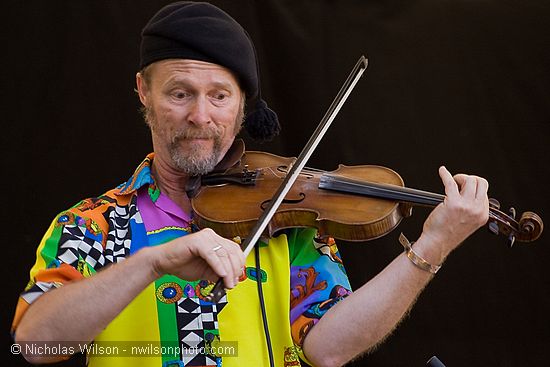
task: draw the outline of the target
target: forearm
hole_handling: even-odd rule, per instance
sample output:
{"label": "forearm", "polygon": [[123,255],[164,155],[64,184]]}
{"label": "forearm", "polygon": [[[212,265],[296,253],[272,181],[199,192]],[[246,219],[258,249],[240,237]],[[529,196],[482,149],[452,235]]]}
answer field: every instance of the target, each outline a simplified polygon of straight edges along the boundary
{"label": "forearm", "polygon": [[[417,267],[402,253],[395,259],[378,275],[328,311],[312,329],[306,338],[303,347],[305,355],[316,366],[341,366],[358,355],[372,348],[383,340],[396,326],[412,306],[420,293],[431,279],[432,274]],[[414,247],[416,252],[430,262],[439,265],[443,260],[445,254],[441,253],[433,246],[426,246],[425,240],[420,240]]]}
{"label": "forearm", "polygon": [[[304,352],[311,362],[320,366],[333,366],[342,365],[357,355],[373,347],[392,331],[413,304],[420,293],[432,277],[431,273],[413,265],[405,255],[401,254],[377,276],[344,300],[331,308],[311,330],[304,342]],[[489,213],[489,206],[487,194],[488,182],[480,177],[460,174],[453,177],[445,167],[440,167],[439,173],[445,187],[445,200],[435,208],[424,223],[422,234],[414,246],[415,253],[433,265],[440,265],[447,255],[476,230],[487,222]]]}
{"label": "forearm", "polygon": [[16,331],[15,337],[17,342],[21,343],[30,342],[61,342],[67,346],[90,341],[98,334],[156,277],[151,265],[149,249],[145,249],[119,263],[112,265],[91,277],[70,283],[46,293],[37,299],[28,309],[24,315]]}
{"label": "forearm", "polygon": [[[119,263],[112,265],[93,276],[82,280],[73,282],[48,292],[35,301],[23,316],[16,331],[16,341],[24,343],[29,341],[54,342],[78,348],[76,344],[93,340],[128,304],[154,280],[165,274],[171,274],[182,279],[216,279],[223,277],[227,287],[233,287],[235,279],[239,276],[245,260],[240,247],[233,242],[217,235],[211,230],[207,229],[175,239],[160,246],[146,247]],[[39,363],[55,361],[33,358],[27,355],[26,358]]]}

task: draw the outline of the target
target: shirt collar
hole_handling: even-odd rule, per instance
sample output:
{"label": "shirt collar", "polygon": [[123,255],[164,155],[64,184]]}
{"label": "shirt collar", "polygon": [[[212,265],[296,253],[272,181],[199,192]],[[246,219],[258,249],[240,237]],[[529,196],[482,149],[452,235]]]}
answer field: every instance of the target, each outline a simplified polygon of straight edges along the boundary
{"label": "shirt collar", "polygon": [[154,158],[154,153],[149,153],[146,157],[136,169],[130,178],[126,182],[122,184],[117,187],[118,191],[114,194],[119,195],[126,195],[131,194],[143,186],[148,185],[148,191],[151,198],[154,202],[159,197],[160,191],[157,186],[151,171],[151,165]]}
{"label": "shirt collar", "polygon": [[[125,195],[132,194],[137,190],[146,185],[148,185],[148,192],[153,202],[156,202],[160,194],[160,190],[156,184],[151,169],[151,165],[154,159],[155,154],[152,152],[146,156],[146,157],[136,169],[131,177],[124,183],[117,187],[118,191],[114,195]],[[245,151],[245,146],[242,139],[235,139],[235,140],[229,150],[220,162],[216,166],[212,172],[222,172],[239,162]],[[196,176],[199,178],[194,180],[195,186],[200,187],[200,177]],[[188,192],[193,191],[193,187],[189,186]]]}

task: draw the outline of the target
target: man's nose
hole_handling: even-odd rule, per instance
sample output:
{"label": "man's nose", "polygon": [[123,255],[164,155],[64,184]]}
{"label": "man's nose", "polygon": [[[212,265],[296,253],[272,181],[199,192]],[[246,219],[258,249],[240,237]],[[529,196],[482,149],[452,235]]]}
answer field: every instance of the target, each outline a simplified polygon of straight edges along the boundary
{"label": "man's nose", "polygon": [[206,97],[198,96],[194,100],[190,107],[189,116],[189,122],[199,125],[211,123],[210,112],[210,106],[209,102]]}

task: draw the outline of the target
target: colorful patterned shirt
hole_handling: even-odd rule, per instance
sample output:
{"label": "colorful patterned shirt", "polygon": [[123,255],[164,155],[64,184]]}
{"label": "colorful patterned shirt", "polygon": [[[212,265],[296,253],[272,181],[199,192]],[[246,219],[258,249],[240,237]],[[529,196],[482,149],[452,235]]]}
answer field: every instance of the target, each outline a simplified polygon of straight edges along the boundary
{"label": "colorful patterned shirt", "polygon": [[[214,285],[206,280],[188,281],[169,275],[162,276],[141,292],[94,340],[87,353],[89,366],[222,366],[246,366],[268,366],[268,356],[258,298],[256,280],[262,281],[274,357],[276,366],[300,366],[299,358],[305,359],[301,349],[303,341],[308,332],[330,307],[350,293],[350,285],[336,247],[331,239],[322,241],[316,238],[315,229],[291,229],[260,245],[261,272],[257,275],[254,256],[249,256],[238,286],[226,294],[218,304],[212,304],[204,299]],[[86,199],[56,217],[38,247],[36,262],[30,272],[30,280],[19,300],[13,324],[14,333],[22,316],[30,304],[46,291],[77,279],[91,276],[108,265],[119,262],[146,246],[157,246],[197,230],[189,213],[185,212],[158,189],[151,173],[152,152],[140,165],[127,182],[99,197]],[[109,300],[97,300],[98,307]]]}

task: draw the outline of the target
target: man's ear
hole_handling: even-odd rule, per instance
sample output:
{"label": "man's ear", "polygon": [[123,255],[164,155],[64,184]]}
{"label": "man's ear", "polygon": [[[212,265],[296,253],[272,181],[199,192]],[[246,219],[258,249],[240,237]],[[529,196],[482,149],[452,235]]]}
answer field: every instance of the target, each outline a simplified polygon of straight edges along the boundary
{"label": "man's ear", "polygon": [[136,72],[136,90],[139,96],[139,98],[143,106],[147,106],[147,100],[149,93],[148,87],[149,89],[149,87],[143,76],[139,71],[137,74]]}

